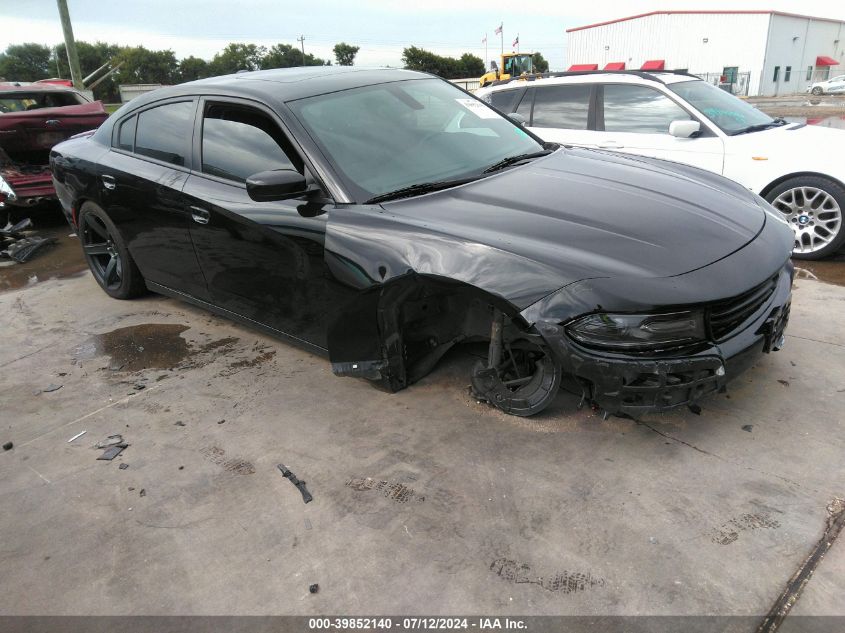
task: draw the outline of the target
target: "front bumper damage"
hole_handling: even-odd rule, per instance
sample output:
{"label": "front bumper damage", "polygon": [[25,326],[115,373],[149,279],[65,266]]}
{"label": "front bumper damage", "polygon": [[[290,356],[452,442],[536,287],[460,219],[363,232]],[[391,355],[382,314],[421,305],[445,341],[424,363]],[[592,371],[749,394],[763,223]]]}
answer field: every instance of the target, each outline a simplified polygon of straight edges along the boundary
{"label": "front bumper damage", "polygon": [[646,413],[664,411],[683,406],[694,406],[705,396],[722,390],[728,383],[757,362],[763,354],[780,349],[783,345],[784,332],[789,318],[791,295],[792,267],[787,265],[780,273],[777,286],[769,300],[728,338],[687,355],[653,357],[633,356],[600,352],[581,346],[568,336],[562,324],[543,321],[536,323],[538,330],[563,367],[582,387],[585,397],[609,414],[624,414],[635,416]]}

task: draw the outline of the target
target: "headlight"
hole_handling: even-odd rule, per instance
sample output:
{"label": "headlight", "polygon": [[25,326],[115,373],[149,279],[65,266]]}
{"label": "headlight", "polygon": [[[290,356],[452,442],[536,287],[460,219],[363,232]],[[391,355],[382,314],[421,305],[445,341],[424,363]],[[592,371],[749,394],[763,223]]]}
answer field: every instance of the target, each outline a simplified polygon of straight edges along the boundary
{"label": "headlight", "polygon": [[703,312],[679,312],[657,315],[607,314],[603,313],[587,315],[572,322],[566,328],[569,335],[574,339],[586,345],[623,351],[654,351],[702,341],[706,336]]}

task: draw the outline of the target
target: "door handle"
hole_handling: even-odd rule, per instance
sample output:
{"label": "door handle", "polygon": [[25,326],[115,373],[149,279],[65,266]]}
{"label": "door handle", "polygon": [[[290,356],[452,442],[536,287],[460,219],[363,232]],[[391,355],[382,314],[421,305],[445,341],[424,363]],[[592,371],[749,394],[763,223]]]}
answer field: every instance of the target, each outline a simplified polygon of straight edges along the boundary
{"label": "door handle", "polygon": [[608,141],[604,142],[598,143],[598,147],[604,149],[620,149],[625,147],[621,144],[615,141]]}
{"label": "door handle", "polygon": [[112,176],[107,174],[103,174],[101,178],[103,185],[106,189],[114,190],[116,186],[116,179]]}
{"label": "door handle", "polygon": [[189,209],[191,213],[192,218],[196,223],[205,225],[209,223],[210,215],[208,211],[199,207],[194,206],[190,206]]}

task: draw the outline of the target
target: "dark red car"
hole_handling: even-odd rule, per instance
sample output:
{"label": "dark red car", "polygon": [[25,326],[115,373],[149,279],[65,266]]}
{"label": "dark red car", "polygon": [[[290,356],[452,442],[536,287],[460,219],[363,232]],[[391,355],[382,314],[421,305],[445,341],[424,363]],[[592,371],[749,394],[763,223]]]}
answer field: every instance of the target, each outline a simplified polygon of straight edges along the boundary
{"label": "dark red car", "polygon": [[69,87],[46,83],[0,83],[0,206],[29,206],[55,197],[49,164],[49,151],[54,145],[81,132],[95,129],[109,117],[100,101],[93,102],[81,93]]}

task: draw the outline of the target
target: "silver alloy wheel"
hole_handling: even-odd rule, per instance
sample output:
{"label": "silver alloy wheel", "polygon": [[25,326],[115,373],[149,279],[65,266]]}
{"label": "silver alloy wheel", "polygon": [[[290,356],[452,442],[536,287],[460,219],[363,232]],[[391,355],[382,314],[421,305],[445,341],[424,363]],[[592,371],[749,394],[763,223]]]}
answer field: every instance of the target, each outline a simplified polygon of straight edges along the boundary
{"label": "silver alloy wheel", "polygon": [[827,192],[816,187],[804,186],[790,189],[783,192],[772,202],[772,206],[784,214],[785,218],[795,232],[795,246],[793,252],[804,254],[816,252],[828,245],[839,233],[842,223],[842,212],[835,198]]}

